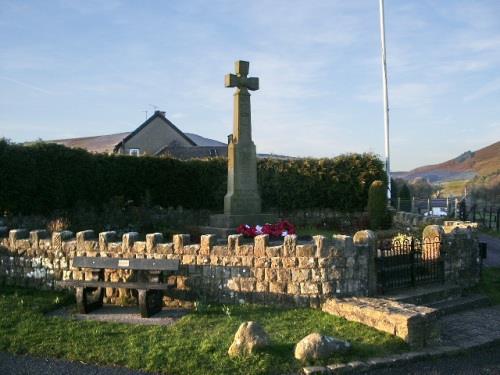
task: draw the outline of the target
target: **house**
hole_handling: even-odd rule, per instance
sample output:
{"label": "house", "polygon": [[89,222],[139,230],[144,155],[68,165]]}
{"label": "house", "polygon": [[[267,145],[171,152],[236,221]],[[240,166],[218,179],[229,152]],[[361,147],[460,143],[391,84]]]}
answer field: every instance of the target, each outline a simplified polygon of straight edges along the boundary
{"label": "house", "polygon": [[124,133],[80,138],[53,140],[47,142],[55,143],[67,146],[73,148],[83,148],[90,152],[101,153],[110,153],[140,156],[144,155],[155,156],[168,156],[183,159],[227,156],[227,145],[221,142],[200,136],[200,135],[183,132],[167,119],[164,111],[155,111],[155,113],[136,129],[130,133]]}

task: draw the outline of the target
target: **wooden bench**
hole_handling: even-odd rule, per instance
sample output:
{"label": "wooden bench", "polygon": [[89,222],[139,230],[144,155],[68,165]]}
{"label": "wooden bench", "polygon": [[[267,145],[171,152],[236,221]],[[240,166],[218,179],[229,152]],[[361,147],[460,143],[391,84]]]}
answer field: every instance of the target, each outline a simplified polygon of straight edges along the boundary
{"label": "wooden bench", "polygon": [[[73,280],[59,281],[57,284],[64,287],[75,287],[77,308],[80,313],[85,314],[97,308],[102,307],[104,294],[104,288],[114,288],[135,289],[138,293],[138,299],[140,311],[142,317],[148,317],[160,311],[162,307],[162,291],[169,289],[168,285],[160,281],[160,275],[162,271],[177,271],[179,268],[179,260],[121,258],[99,257],[88,257],[78,256],[73,259],[73,267],[89,270],[92,274],[92,280]],[[104,281],[104,269],[113,270],[130,270],[137,271],[137,281],[129,282],[116,282]]]}

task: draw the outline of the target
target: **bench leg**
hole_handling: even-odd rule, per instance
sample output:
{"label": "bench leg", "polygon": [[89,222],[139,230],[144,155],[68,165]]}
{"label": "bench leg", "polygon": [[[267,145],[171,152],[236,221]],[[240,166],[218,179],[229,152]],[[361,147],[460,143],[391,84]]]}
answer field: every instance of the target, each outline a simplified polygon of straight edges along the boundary
{"label": "bench leg", "polygon": [[103,303],[104,289],[102,288],[94,288],[76,287],[76,295],[77,311],[82,314],[86,314],[98,308],[102,307]]}
{"label": "bench leg", "polygon": [[146,318],[157,313],[161,311],[162,305],[162,291],[158,290],[149,290],[139,289],[138,292],[139,305],[141,317]]}

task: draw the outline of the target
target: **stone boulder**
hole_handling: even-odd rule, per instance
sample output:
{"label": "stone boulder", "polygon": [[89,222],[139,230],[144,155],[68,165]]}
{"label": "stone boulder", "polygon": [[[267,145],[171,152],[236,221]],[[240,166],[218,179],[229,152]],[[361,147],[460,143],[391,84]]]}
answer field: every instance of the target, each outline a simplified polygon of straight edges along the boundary
{"label": "stone boulder", "polygon": [[295,358],[302,362],[307,362],[313,360],[328,358],[337,352],[343,352],[348,350],[351,348],[351,344],[346,341],[340,340],[330,336],[325,336],[318,333],[312,333],[297,343],[295,350]]}
{"label": "stone boulder", "polygon": [[261,349],[269,345],[269,336],[257,322],[249,321],[241,324],[228,351],[229,356],[233,357],[237,356],[254,354],[256,350]]}

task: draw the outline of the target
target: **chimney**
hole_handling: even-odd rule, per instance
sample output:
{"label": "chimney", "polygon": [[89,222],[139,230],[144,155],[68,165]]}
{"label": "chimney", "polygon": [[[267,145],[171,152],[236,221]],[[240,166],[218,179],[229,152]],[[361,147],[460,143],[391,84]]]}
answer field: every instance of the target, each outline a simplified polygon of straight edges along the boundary
{"label": "chimney", "polygon": [[166,112],[165,111],[155,110],[155,114],[158,114],[164,117],[165,117]]}

